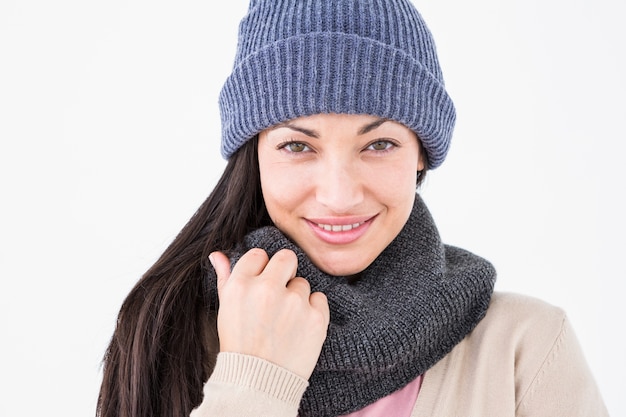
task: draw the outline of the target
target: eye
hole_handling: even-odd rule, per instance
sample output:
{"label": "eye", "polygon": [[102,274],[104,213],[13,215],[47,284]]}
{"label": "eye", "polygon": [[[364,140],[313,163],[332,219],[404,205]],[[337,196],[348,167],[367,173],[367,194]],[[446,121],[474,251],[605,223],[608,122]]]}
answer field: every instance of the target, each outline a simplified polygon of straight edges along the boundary
{"label": "eye", "polygon": [[385,151],[389,150],[393,147],[397,146],[396,144],[388,140],[376,140],[368,145],[367,149],[375,151]]}
{"label": "eye", "polygon": [[296,153],[301,153],[309,150],[309,146],[301,142],[291,141],[280,144],[277,148],[278,149],[283,149],[287,151],[287,152]]}

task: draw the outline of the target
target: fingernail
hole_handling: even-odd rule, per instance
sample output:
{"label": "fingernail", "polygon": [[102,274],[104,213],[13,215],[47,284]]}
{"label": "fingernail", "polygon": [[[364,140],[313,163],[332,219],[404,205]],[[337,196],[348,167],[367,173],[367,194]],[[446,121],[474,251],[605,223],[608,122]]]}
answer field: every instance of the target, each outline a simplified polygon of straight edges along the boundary
{"label": "fingernail", "polygon": [[215,269],[214,254],[212,253],[210,254],[209,255],[209,260],[214,269]]}

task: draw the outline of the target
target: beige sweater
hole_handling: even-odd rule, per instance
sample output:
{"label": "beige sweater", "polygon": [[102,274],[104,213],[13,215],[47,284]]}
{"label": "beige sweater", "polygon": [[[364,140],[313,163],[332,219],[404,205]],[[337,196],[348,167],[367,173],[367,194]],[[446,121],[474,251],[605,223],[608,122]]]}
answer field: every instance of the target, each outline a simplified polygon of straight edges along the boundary
{"label": "beige sweater", "polygon": [[[561,417],[602,417],[608,414],[572,329],[563,311],[533,298],[510,294],[496,293],[485,317],[473,331],[446,356],[425,373],[421,389],[411,417]],[[221,353],[213,374],[205,385],[203,403],[191,413],[191,417],[249,417],[296,417],[299,401],[308,383],[286,370],[255,357],[230,353]]]}

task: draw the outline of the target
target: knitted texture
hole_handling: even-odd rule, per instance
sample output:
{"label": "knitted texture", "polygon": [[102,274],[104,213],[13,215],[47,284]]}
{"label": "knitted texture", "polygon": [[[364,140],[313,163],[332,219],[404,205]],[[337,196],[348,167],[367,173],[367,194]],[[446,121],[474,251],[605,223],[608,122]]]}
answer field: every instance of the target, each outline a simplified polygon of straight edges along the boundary
{"label": "knitted texture", "polygon": [[[433,221],[421,198],[417,196],[413,210],[403,230],[354,283],[345,278],[327,275],[315,267],[303,252],[277,229],[271,226],[259,229],[246,236],[243,244],[230,254],[233,265],[249,248],[258,247],[265,249],[270,257],[283,247],[293,250],[298,258],[297,276],[302,276],[310,282],[312,290],[325,293],[329,301],[331,321],[322,351],[300,406],[299,417],[331,417],[343,415],[360,409],[400,389],[426,371],[443,357],[471,331],[485,314],[489,304],[495,280],[495,271],[489,262],[462,249],[442,244]],[[217,310],[216,277],[211,269],[207,281],[209,310]]]}
{"label": "knitted texture", "polygon": [[219,97],[222,126],[222,155],[227,159],[248,140],[264,129],[297,117],[321,113],[369,114],[400,122],[415,132],[421,140],[426,151],[430,169],[435,168],[443,162],[448,150],[455,120],[455,106],[446,91],[432,36],[419,13],[408,0],[251,0],[248,13],[240,23],[238,45],[233,70],[224,85]]}

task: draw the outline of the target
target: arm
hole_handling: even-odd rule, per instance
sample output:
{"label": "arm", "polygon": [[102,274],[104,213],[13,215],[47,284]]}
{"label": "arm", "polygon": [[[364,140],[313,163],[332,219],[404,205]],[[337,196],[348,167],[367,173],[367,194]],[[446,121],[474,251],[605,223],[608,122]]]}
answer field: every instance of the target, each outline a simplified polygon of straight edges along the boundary
{"label": "arm", "polygon": [[306,380],[283,368],[257,357],[233,353],[219,353],[215,370],[205,385],[204,390],[204,398],[202,404],[192,412],[190,417],[207,417],[211,416],[230,417],[247,417],[251,416],[266,417],[296,417],[300,400],[308,384]]}
{"label": "arm", "polygon": [[608,413],[574,332],[568,320],[564,316],[561,330],[531,383],[518,404],[516,415],[520,417],[558,416],[577,417],[599,417],[608,416]]}

